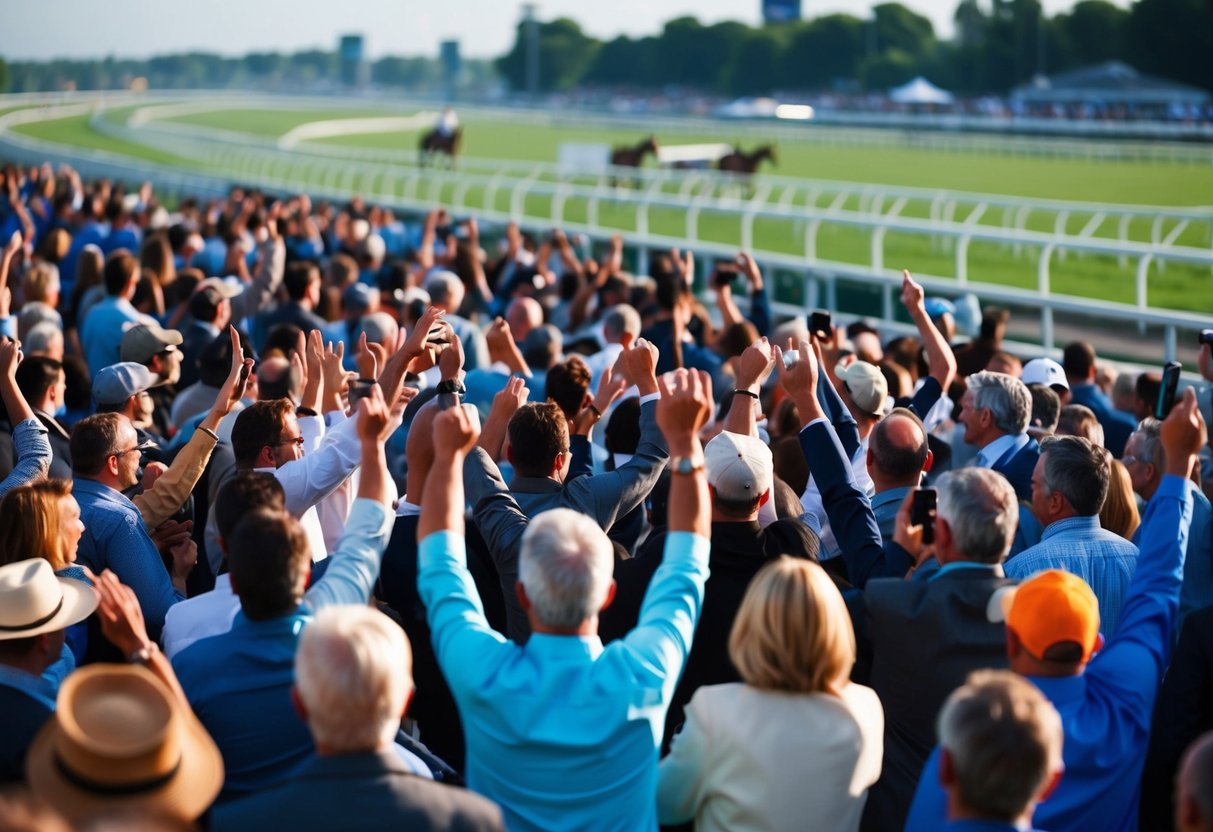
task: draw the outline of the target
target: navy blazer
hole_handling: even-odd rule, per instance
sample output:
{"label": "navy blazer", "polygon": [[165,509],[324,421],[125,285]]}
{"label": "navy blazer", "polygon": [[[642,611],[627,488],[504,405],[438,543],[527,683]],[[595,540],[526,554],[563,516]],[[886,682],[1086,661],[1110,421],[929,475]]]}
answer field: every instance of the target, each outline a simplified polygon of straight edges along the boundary
{"label": "navy blazer", "polygon": [[1116,410],[1108,396],[1095,384],[1072,385],[1071,392],[1071,403],[1084,405],[1093,411],[1104,431],[1104,445],[1113,456],[1119,459],[1130,436],[1136,428],[1136,421],[1132,415]]}
{"label": "navy blazer", "polygon": [[1016,493],[1017,499],[1031,501],[1031,478],[1040,454],[1040,448],[1038,443],[1035,439],[1029,438],[1028,442],[1016,453],[1008,459],[999,459],[991,468],[1001,474],[1010,482]]}
{"label": "navy blazer", "polygon": [[501,832],[504,828],[500,810],[494,803],[463,788],[441,784],[416,776],[391,749],[385,751],[314,757],[303,763],[289,780],[276,787],[235,802],[215,807],[212,817],[212,829],[257,832],[275,828],[287,830],[340,829],[349,832],[397,832],[401,830],[454,830],[458,832]]}

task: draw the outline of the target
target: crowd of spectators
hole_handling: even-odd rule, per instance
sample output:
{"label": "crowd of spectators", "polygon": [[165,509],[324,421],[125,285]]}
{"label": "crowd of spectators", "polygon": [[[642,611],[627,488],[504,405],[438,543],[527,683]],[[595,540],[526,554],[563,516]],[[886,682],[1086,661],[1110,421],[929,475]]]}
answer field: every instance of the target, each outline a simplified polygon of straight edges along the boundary
{"label": "crowd of spectators", "polygon": [[[1159,375],[1120,373],[1084,342],[1069,344],[1060,359],[1012,354],[1003,343],[1008,313],[989,307],[970,339],[957,333],[955,308],[904,274],[900,300],[916,334],[883,332],[863,320],[810,332],[804,318],[778,319],[760,265],[745,252],[699,272],[692,253],[662,252],[638,275],[620,236],[600,247],[557,231],[536,237],[511,224],[491,241],[475,221],[436,210],[413,220],[356,199],[342,205],[233,188],[227,198],[162,205],[150,185],[134,190],[48,166],[0,170],[0,402],[0,829],[327,829],[1078,830],[1213,829],[1213,534],[1210,387],[1184,389],[1169,413],[1155,419]],[[1213,356],[1204,344],[1198,369],[1213,382]]]}

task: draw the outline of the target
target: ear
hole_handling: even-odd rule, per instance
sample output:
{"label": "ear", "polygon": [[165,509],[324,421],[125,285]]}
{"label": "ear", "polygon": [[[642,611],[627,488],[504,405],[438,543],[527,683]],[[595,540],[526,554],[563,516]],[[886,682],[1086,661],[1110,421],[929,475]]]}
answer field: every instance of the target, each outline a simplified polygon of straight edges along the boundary
{"label": "ear", "polygon": [[612,603],[616,596],[617,586],[616,581],[612,579],[610,584],[604,601],[600,607],[599,612],[606,610]]}
{"label": "ear", "polygon": [[953,543],[953,537],[950,526],[947,520],[941,517],[936,513],[934,524],[934,536],[935,540],[934,545],[937,552],[947,551],[951,550]]}
{"label": "ear", "polygon": [[521,581],[516,581],[515,586],[516,597],[524,611],[530,611],[532,605],[526,593],[525,587]]}
{"label": "ear", "polygon": [[1061,781],[1065,769],[1060,768],[1051,773],[1047,779],[1037,798],[1037,802],[1043,802],[1049,798]]}
{"label": "ear", "polygon": [[308,721],[308,714],[305,706],[299,694],[296,686],[292,685],[290,692],[291,701],[294,709],[302,721],[306,724]]}
{"label": "ear", "polygon": [[978,413],[979,424],[984,428],[988,428],[993,424],[994,420],[992,410],[988,408],[982,408]]}
{"label": "ear", "polygon": [[407,715],[408,709],[415,696],[416,688],[411,685],[409,690],[406,695],[400,716],[402,720]]}
{"label": "ear", "polygon": [[954,761],[950,753],[947,749],[941,748],[939,762],[939,775],[940,785],[946,790],[956,783],[956,778]]}
{"label": "ear", "polygon": [[106,459],[106,466],[108,471],[112,476],[116,476],[118,473],[118,466],[119,464],[117,456],[110,455]]}
{"label": "ear", "polygon": [[934,459],[933,453],[929,448],[922,468],[922,473],[928,473],[932,470]]}

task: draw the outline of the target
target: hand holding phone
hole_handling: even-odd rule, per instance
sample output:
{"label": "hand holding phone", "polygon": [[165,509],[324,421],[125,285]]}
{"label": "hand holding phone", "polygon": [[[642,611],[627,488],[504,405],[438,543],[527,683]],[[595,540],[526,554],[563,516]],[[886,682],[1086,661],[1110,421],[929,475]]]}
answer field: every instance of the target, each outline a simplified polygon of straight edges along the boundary
{"label": "hand holding phone", "polygon": [[1174,405],[1182,366],[1181,362],[1171,361],[1165,364],[1154,415],[1160,421],[1165,419]]}
{"label": "hand holding phone", "polygon": [[811,313],[809,320],[809,329],[810,335],[820,341],[826,342],[831,338],[833,330],[831,313],[827,310],[817,310]]}

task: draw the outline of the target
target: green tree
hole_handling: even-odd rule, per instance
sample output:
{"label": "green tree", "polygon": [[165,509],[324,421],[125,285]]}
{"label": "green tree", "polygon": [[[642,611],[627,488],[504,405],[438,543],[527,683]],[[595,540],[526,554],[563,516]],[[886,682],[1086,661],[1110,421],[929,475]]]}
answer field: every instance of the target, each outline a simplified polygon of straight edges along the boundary
{"label": "green tree", "polygon": [[[584,34],[576,22],[567,18],[560,18],[553,21],[538,23],[539,86],[545,91],[570,89],[578,84],[592,64],[601,42]],[[517,26],[515,42],[509,53],[497,59],[496,66],[511,87],[518,90],[525,90],[527,83],[527,23],[522,22]]]}
{"label": "green tree", "polygon": [[1213,91],[1213,74],[1210,57],[1213,53],[1213,7],[1208,0],[1138,0],[1130,11],[1128,53],[1131,64],[1140,70]]}
{"label": "green tree", "polygon": [[645,87],[658,85],[659,80],[656,72],[655,57],[657,50],[657,39],[652,37],[637,39],[621,36],[602,45],[596,54],[595,59],[585,78],[588,83],[611,86],[638,86]]}
{"label": "green tree", "polygon": [[860,82],[866,90],[880,91],[904,84],[914,78],[918,73],[917,60],[913,55],[899,48],[891,48],[883,51],[879,54],[865,59],[860,65]]}
{"label": "green tree", "polygon": [[[1124,58],[1130,12],[1104,0],[1079,0],[1069,12],[1056,16],[1051,22],[1065,42],[1067,55],[1063,66],[1084,65]],[[1063,68],[1049,64],[1055,69]]]}
{"label": "green tree", "polygon": [[4,92],[8,91],[10,78],[7,62],[0,56],[0,92]]}
{"label": "green tree", "polygon": [[751,30],[736,48],[730,62],[725,70],[723,79],[727,91],[735,95],[768,95],[782,85],[783,55],[785,48],[784,39],[769,29]]}
{"label": "green tree", "polygon": [[841,81],[856,78],[865,47],[865,21],[847,14],[831,14],[800,24],[791,32],[788,46],[784,54],[783,83],[793,89],[808,89],[835,86]]}
{"label": "green tree", "polygon": [[909,56],[924,56],[931,50],[935,42],[933,27],[929,19],[914,12],[900,3],[890,2],[873,6],[876,29],[877,48],[879,52],[892,49],[896,49]]}

